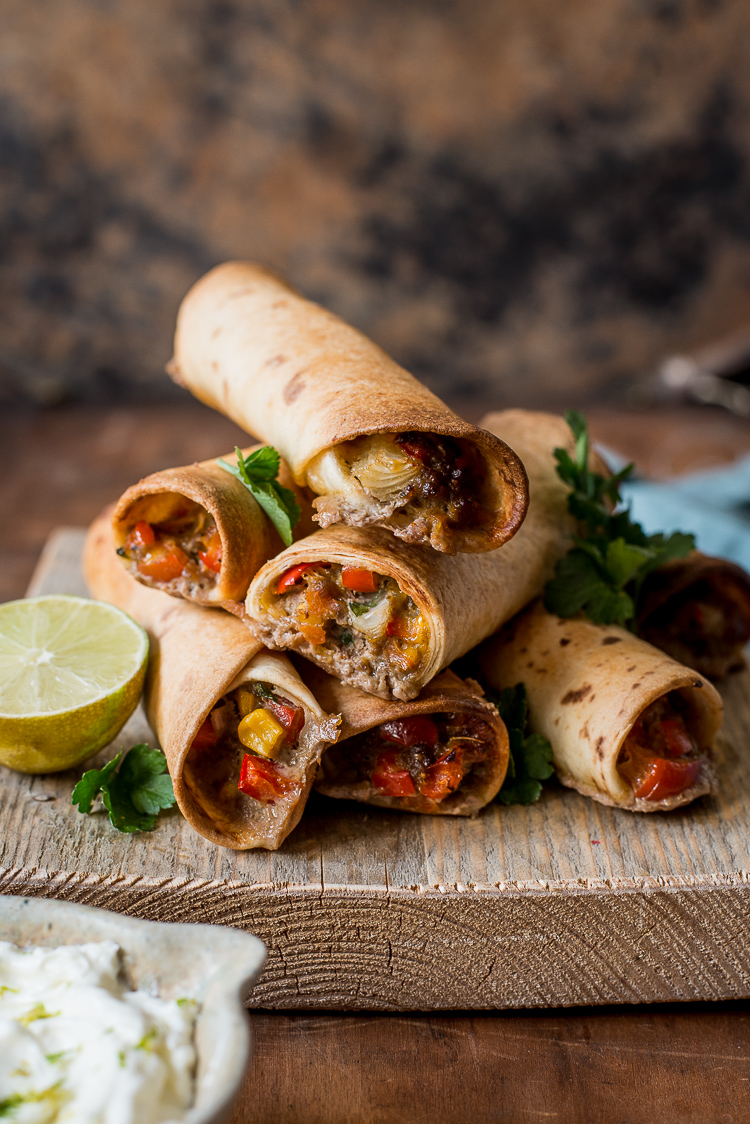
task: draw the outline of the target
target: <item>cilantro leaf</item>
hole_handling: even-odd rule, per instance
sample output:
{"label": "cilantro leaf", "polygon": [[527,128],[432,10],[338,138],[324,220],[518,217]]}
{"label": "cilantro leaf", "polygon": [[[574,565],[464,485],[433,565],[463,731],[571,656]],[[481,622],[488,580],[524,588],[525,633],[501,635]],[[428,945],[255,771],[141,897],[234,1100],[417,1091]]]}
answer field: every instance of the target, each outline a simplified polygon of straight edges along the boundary
{"label": "cilantro leaf", "polygon": [[381,599],[382,589],[379,589],[371,600],[366,602],[350,601],[348,606],[352,613],[358,617],[363,615],[376,605]]}
{"label": "cilantro leaf", "polygon": [[633,464],[607,477],[588,468],[590,445],[585,416],[575,411],[567,411],[565,417],[575,440],[575,459],[565,448],[554,449],[558,477],[571,489],[568,499],[568,509],[578,523],[580,532],[568,554],[556,564],[554,576],[545,586],[544,603],[548,610],[564,618],[582,612],[596,624],[614,624],[633,628],[642,585],[646,576],[672,559],[683,557],[696,548],[694,536],[682,533],[647,535],[640,524],[632,520],[629,509],[623,505],[619,486],[632,474]]}
{"label": "cilantro leaf", "polygon": [[293,529],[300,517],[301,511],[295,495],[291,490],[280,485],[276,479],[280,464],[280,455],[272,446],[264,446],[243,459],[241,450],[236,446],[237,464],[233,465],[219,457],[217,463],[244,484],[267,515],[277,530],[285,546],[291,545]]}
{"label": "cilantro leaf", "polygon": [[72,803],[78,806],[81,813],[87,814],[91,812],[94,799],[109,782],[122,756],[122,751],[100,770],[94,769],[86,771],[75,786],[72,793]]}
{"label": "cilantro leaf", "polygon": [[129,833],[154,830],[159,811],[174,806],[175,800],[171,779],[168,773],[164,754],[158,749],[151,750],[147,744],[133,746],[121,763],[122,752],[100,769],[86,771],[73,790],[72,801],[82,813],[91,813],[94,798],[100,794],[112,824],[118,831]]}
{"label": "cilantro leaf", "polygon": [[525,686],[521,683],[499,692],[488,691],[487,697],[496,707],[507,728],[509,738],[510,752],[507,774],[499,794],[500,801],[506,805],[517,804],[527,805],[537,801],[542,791],[542,782],[552,776],[554,769],[552,763],[553,752],[549,741],[538,733],[527,734],[527,701]]}

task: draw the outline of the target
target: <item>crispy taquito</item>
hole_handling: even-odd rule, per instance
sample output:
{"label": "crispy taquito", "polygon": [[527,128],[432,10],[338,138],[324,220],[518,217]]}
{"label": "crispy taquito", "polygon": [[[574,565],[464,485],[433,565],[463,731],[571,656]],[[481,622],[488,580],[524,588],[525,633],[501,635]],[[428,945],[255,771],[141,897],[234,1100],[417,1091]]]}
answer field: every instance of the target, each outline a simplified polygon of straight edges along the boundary
{"label": "crispy taquito", "polygon": [[750,575],[739,566],[725,559],[711,557],[696,551],[684,559],[675,560],[648,576],[641,591],[637,624],[639,635],[677,660],[694,668],[711,679],[720,679],[743,666],[745,646],[750,638]]}
{"label": "crispy taquito", "polygon": [[[118,502],[113,513],[114,547],[128,572],[143,584],[200,604],[225,607],[235,612],[246,596],[250,581],[262,564],[284,548],[274,525],[247,489],[237,478],[217,464],[216,459],[156,472],[127,489]],[[303,513],[294,532],[299,538],[313,530],[309,495],[295,485],[286,466],[282,460],[278,478],[282,485],[293,490]],[[237,463],[234,452],[222,458],[230,463]],[[261,446],[256,446],[243,450],[244,458]]]}
{"label": "crispy taquito", "polygon": [[547,612],[538,601],[474,653],[484,683],[498,691],[522,682],[527,690],[530,728],[550,739],[556,771],[562,783],[605,804],[640,812],[671,810],[711,791],[714,780],[712,748],[722,720],[722,701],[710,681],[628,632],[615,626],[599,626],[580,619],[565,620]]}
{"label": "crispy taquito", "polygon": [[384,526],[407,542],[425,544],[445,553],[491,551],[510,539],[522,523],[527,504],[526,479],[521,461],[502,439],[465,422],[369,339],[325,309],[304,298],[268,269],[246,262],[228,262],[212,270],[195,284],[180,306],[170,375],[196,395],[281,452],[298,484],[309,486],[318,498],[314,501],[319,525]]}
{"label": "crispy taquito", "polygon": [[93,522],[86,540],[84,563],[86,579],[92,596],[111,602],[130,614],[150,634],[151,656],[146,682],[145,703],[148,719],[165,753],[179,808],[193,828],[212,842],[235,849],[277,849],[300,819],[323,749],[337,738],[339,718],[325,713],[286,657],[267,651],[249,628],[222,610],[204,609],[139,584],[125,571],[114,552],[110,510]]}
{"label": "crispy taquito", "polygon": [[325,710],[342,714],[340,740],[324,753],[314,787],[328,797],[355,800],[394,809],[438,815],[472,815],[482,809],[498,793],[506,773],[509,753],[507,731],[495,708],[484,699],[478,683],[462,680],[449,669],[433,679],[416,700],[407,703],[385,701],[346,685],[309,664],[300,668],[303,678]]}

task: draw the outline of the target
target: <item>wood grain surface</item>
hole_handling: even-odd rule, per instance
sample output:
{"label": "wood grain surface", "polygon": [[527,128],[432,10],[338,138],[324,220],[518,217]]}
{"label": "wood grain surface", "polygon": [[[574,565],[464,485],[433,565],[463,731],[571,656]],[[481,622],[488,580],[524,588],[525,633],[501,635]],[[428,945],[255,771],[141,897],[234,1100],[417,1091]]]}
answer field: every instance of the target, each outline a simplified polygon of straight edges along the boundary
{"label": "wood grain surface", "polygon": [[[658,1124],[662,1122],[746,1124],[750,1114],[750,1019],[745,1001],[520,1011],[467,1015],[310,1014],[256,1010],[250,1013],[255,1047],[253,1060],[231,1124],[368,1124],[374,1122],[450,1124],[466,1121],[552,1121],[556,1124]],[[41,413],[0,413],[0,440],[6,457],[0,503],[4,527],[13,529],[0,566],[0,600],[23,595],[47,533],[58,523],[83,524],[130,482],[152,470],[210,455],[234,443],[235,427],[193,402],[179,408],[127,407],[68,408]],[[589,414],[596,436],[660,477],[728,460],[750,449],[750,425],[717,411],[692,409],[625,414],[612,410]]]}
{"label": "wood grain surface", "polygon": [[[158,920],[196,920],[240,926],[254,931],[269,945],[269,964],[250,1002],[260,1007],[386,1010],[469,1009],[732,998],[750,995],[750,764],[740,751],[750,729],[749,674],[729,681],[720,792],[681,812],[640,816],[607,808],[561,788],[551,788],[535,806],[506,808],[494,803],[474,820],[398,814],[316,796],[299,826],[278,852],[233,852],[207,843],[174,810],[152,835],[131,837],[115,834],[104,815],[82,818],[68,796],[81,770],[38,778],[2,771],[0,815],[0,887],[4,892],[68,898]],[[79,560],[84,531],[64,528],[50,538],[28,592],[83,592]],[[117,747],[150,737],[140,712],[116,741]]]}

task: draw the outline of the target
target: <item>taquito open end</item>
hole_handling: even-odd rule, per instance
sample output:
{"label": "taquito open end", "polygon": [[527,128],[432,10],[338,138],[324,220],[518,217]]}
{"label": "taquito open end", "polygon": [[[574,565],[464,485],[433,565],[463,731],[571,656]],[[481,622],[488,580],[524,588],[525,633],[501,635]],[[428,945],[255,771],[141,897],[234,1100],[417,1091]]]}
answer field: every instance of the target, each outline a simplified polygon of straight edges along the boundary
{"label": "taquito open end", "polygon": [[528,696],[530,727],[548,738],[553,748],[555,769],[561,782],[603,803],[634,811],[668,811],[713,790],[712,748],[722,720],[722,700],[710,682],[628,632],[614,626],[598,626],[581,619],[565,620],[549,613],[537,602],[479,648],[476,655],[485,681],[497,691],[524,682]]}
{"label": "taquito open end", "polygon": [[497,795],[506,774],[509,752],[507,731],[495,708],[485,700],[478,684],[461,679],[448,669],[433,679],[417,698],[409,703],[384,701],[344,684],[309,664],[299,670],[321,705],[343,715],[340,741],[323,755],[314,788],[332,798],[354,800],[393,809],[435,815],[474,815]]}

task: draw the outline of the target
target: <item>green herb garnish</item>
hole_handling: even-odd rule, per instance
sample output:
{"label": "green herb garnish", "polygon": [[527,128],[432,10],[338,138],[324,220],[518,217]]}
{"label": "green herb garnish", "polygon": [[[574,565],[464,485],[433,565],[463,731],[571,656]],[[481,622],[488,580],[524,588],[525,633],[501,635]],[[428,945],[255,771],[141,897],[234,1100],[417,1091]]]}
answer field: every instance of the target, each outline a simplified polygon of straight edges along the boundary
{"label": "green herb garnish", "polygon": [[80,813],[91,813],[94,798],[100,794],[113,826],[119,831],[129,833],[152,831],[155,827],[158,813],[173,806],[175,801],[171,778],[168,773],[165,756],[160,749],[151,750],[146,743],[131,748],[117,770],[122,756],[122,752],[101,768],[86,771],[72,792],[72,802],[78,805]]}
{"label": "green herb garnish", "polygon": [[353,643],[353,633],[348,629],[342,631],[340,635],[340,640],[341,644],[347,646]]}
{"label": "green herb garnish", "polygon": [[352,613],[358,617],[363,615],[375,606],[381,600],[381,590],[378,590],[371,601],[367,602],[355,601],[350,601],[348,606]]}
{"label": "green herb garnish", "polygon": [[279,484],[276,478],[279,472],[280,455],[272,446],[265,446],[244,458],[240,449],[236,446],[237,465],[232,465],[219,457],[218,464],[242,482],[268,516],[278,532],[285,546],[290,546],[292,542],[292,530],[300,518],[301,510],[293,492]]}
{"label": "green herb garnish", "polygon": [[251,687],[252,691],[257,698],[274,700],[276,697],[275,691],[267,686],[266,684],[258,681],[253,681]]}
{"label": "green herb garnish", "polygon": [[590,444],[585,417],[572,409],[564,415],[576,441],[574,458],[563,448],[554,449],[558,476],[569,486],[568,509],[579,523],[581,530],[568,554],[557,563],[554,576],[545,586],[544,603],[548,611],[566,618],[582,612],[596,624],[616,624],[633,628],[643,580],[653,571],[673,559],[684,557],[695,548],[694,535],[681,533],[647,535],[640,524],[633,521],[620,496],[620,485],[633,473],[631,463],[617,473],[607,477],[588,468]]}
{"label": "green herb garnish", "polygon": [[520,683],[512,688],[506,688],[501,692],[487,691],[487,697],[496,707],[507,728],[510,747],[510,753],[507,773],[498,797],[505,805],[518,804],[528,805],[538,801],[542,791],[542,782],[554,773],[552,762],[553,751],[549,741],[541,735],[535,733],[527,735],[527,713],[528,709],[525,685]]}

